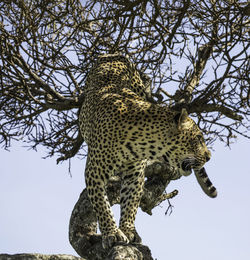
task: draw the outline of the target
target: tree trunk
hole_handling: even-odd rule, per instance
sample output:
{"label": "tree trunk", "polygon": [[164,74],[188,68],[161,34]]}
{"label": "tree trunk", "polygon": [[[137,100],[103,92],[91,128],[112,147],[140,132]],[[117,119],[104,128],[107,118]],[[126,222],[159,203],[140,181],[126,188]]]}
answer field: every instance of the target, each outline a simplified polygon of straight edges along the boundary
{"label": "tree trunk", "polygon": [[86,260],[88,259],[76,257],[71,255],[66,255],[62,254],[60,255],[52,255],[34,254],[16,254],[12,255],[8,254],[0,254],[0,260]]}

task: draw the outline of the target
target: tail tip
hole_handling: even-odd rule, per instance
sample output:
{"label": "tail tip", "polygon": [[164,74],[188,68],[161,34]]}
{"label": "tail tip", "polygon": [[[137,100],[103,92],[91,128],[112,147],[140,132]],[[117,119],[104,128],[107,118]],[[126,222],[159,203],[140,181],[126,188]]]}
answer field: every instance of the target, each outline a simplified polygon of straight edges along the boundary
{"label": "tail tip", "polygon": [[217,196],[217,190],[216,189],[211,193],[210,194],[211,199],[212,198],[216,198]]}

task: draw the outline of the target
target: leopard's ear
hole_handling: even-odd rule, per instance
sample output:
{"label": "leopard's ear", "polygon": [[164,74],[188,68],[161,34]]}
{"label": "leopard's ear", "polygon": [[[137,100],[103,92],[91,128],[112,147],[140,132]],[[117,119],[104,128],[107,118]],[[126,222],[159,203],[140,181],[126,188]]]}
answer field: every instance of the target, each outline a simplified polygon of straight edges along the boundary
{"label": "leopard's ear", "polygon": [[178,130],[182,130],[187,129],[190,127],[190,122],[187,111],[185,108],[182,108],[182,111],[176,115],[175,115],[174,119],[177,126]]}

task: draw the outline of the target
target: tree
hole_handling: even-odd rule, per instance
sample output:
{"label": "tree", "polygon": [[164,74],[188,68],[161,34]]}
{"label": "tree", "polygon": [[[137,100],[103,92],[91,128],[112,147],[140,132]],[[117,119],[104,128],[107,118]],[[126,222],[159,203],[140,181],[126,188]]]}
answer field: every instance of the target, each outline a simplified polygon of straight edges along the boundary
{"label": "tree", "polygon": [[[249,45],[249,31],[247,25],[249,23],[250,5],[243,1],[214,1],[210,0],[198,1],[164,1],[160,0],[126,1],[121,0],[105,1],[81,1],[77,0],[59,1],[43,1],[24,0],[20,1],[1,1],[0,6],[0,52],[1,56],[0,63],[0,141],[4,148],[11,147],[11,140],[22,140],[35,150],[38,145],[46,146],[49,156],[59,156],[57,162],[66,160],[76,155],[86,156],[84,140],[79,134],[77,121],[78,111],[84,99],[84,82],[89,69],[99,54],[120,52],[129,57],[137,66],[152,92],[149,101],[165,104],[179,111],[183,106],[195,119],[205,134],[210,145],[217,139],[229,145],[238,134],[249,138],[249,98],[250,94],[249,81],[249,56],[247,52]],[[148,176],[147,189],[161,187],[158,193],[152,196],[151,206],[145,206],[144,210],[149,213],[153,206],[169,196],[162,193],[171,179],[171,170],[160,161],[151,165],[152,174]],[[71,225],[71,242],[79,254],[84,241],[99,241],[93,230],[97,227],[94,217],[87,216],[88,237],[79,242],[73,233],[82,227]],[[112,192],[119,190],[119,180],[113,180]],[[83,217],[72,212],[72,221]],[[115,203],[118,198],[111,195]],[[101,252],[97,242],[97,252]],[[150,186],[157,182],[158,186]],[[81,198],[79,206],[85,198]]]}

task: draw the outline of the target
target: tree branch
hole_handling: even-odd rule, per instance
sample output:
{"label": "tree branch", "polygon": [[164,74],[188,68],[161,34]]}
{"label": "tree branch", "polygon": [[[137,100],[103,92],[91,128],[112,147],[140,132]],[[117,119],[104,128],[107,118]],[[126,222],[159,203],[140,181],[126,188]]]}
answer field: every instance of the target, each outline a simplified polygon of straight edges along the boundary
{"label": "tree branch", "polygon": [[195,102],[187,106],[188,112],[191,113],[214,112],[218,112],[224,115],[233,120],[237,120],[239,121],[243,120],[243,116],[239,115],[234,111],[231,109],[221,105],[211,104],[198,104]]}
{"label": "tree branch", "polygon": [[12,255],[8,254],[0,254],[0,260],[86,260],[88,259],[76,257],[71,255],[62,255],[64,254],[57,255],[53,255],[35,254],[16,254]]}
{"label": "tree branch", "polygon": [[67,151],[61,151],[62,154],[65,154],[57,159],[57,164],[61,161],[63,161],[73,157],[77,154],[80,148],[84,141],[80,133],[81,132],[79,132],[77,137],[73,144],[72,143],[72,147],[69,151],[65,150]]}
{"label": "tree branch", "polygon": [[[63,153],[74,148],[77,131],[77,114],[75,110],[81,106],[83,100],[84,84],[88,72],[97,56],[103,53],[119,52],[129,56],[141,72],[150,76],[156,91],[151,95],[150,102],[161,102],[177,110],[195,101],[198,108],[197,115],[201,110],[200,105],[209,104],[206,115],[200,118],[200,126],[219,119],[210,120],[210,112],[222,113],[237,122],[241,115],[245,118],[239,124],[245,132],[249,127],[249,96],[248,31],[247,26],[249,5],[237,2],[193,1],[120,1],[85,1],[73,0],[69,3],[47,0],[46,4],[31,0],[28,5],[26,2],[4,1],[0,3],[0,115],[0,141],[6,149],[11,144],[11,140],[20,139],[25,140],[34,149],[39,143],[47,147],[50,156],[57,154],[61,157],[69,158]],[[219,131],[217,135],[211,133],[210,138],[222,137],[224,133]],[[232,131],[237,132],[239,122],[232,126]],[[61,136],[54,134],[55,129],[59,130]],[[163,100],[159,93],[160,89],[165,96]],[[69,121],[72,128],[65,127]],[[157,96],[157,101],[152,99]],[[189,108],[194,112],[195,108]]]}

